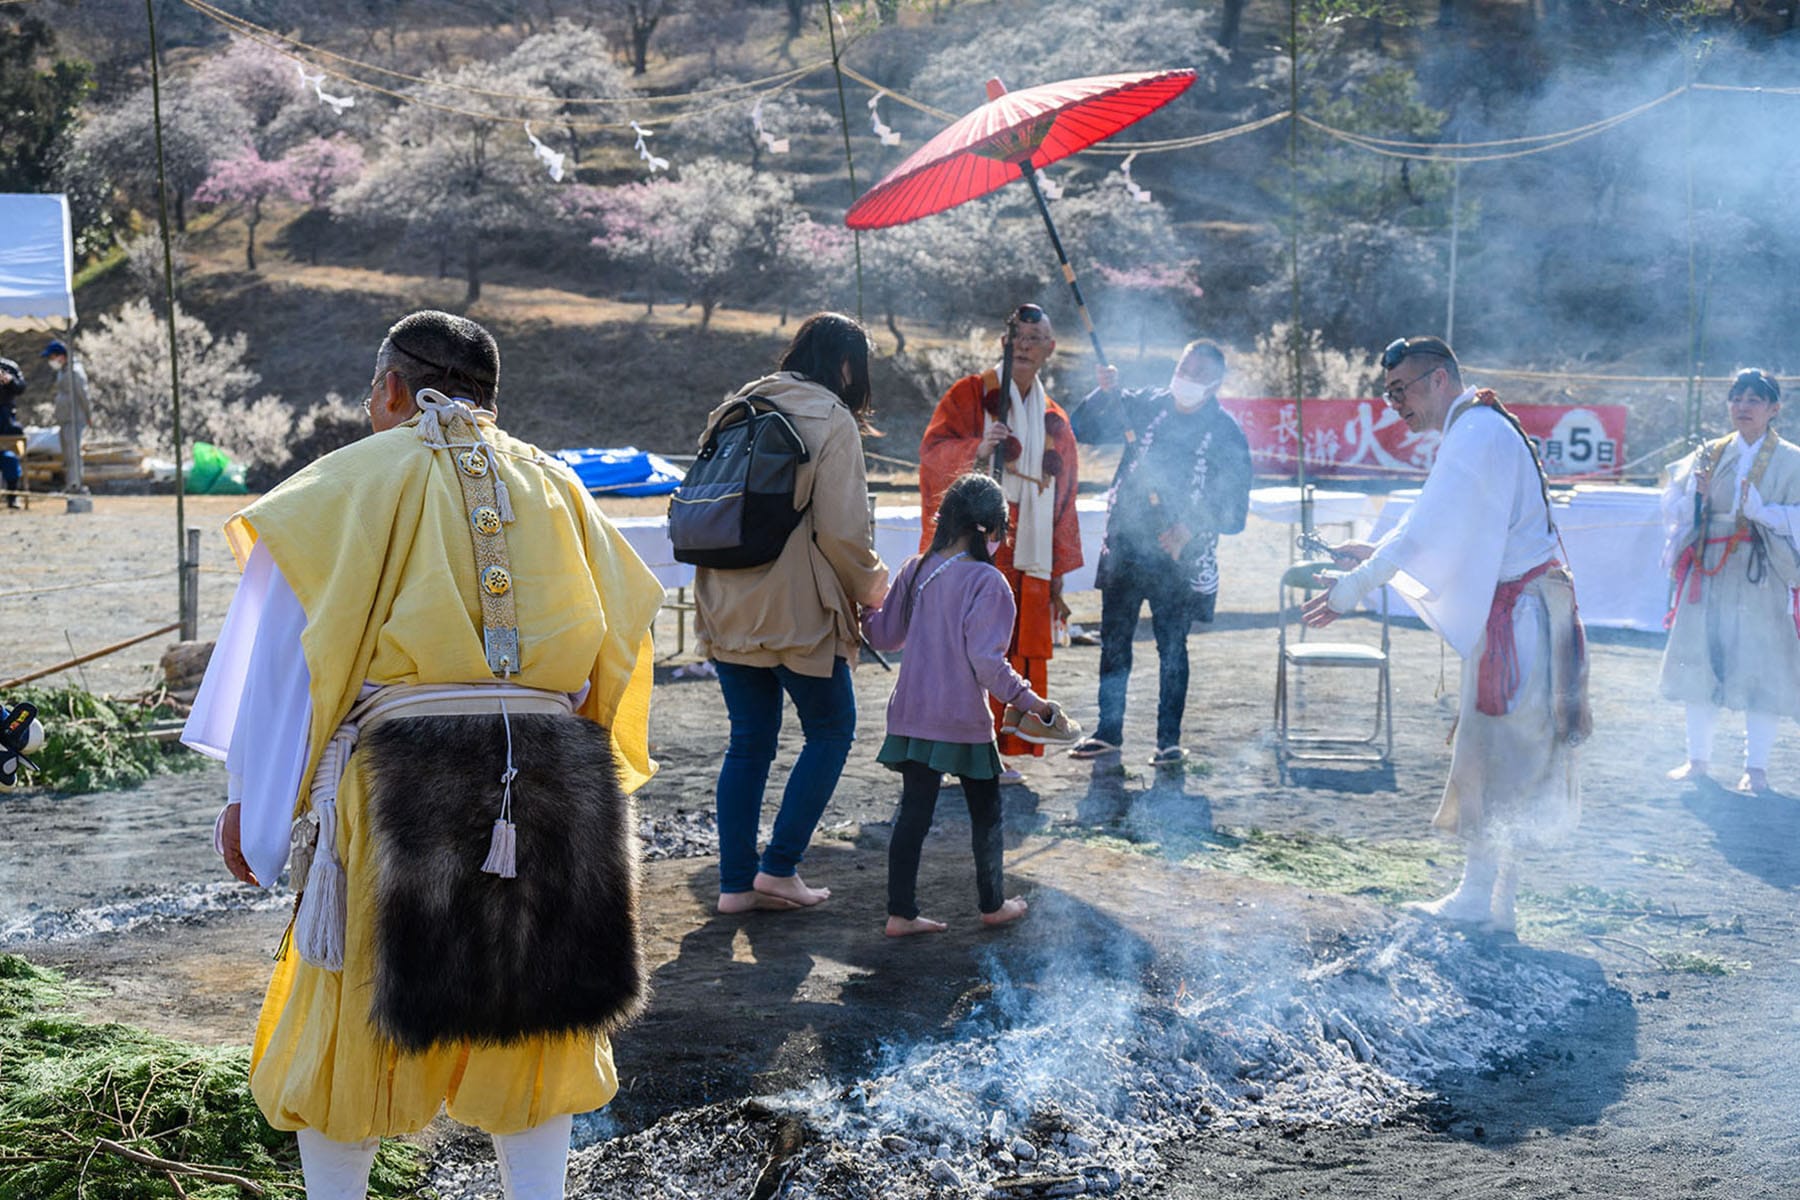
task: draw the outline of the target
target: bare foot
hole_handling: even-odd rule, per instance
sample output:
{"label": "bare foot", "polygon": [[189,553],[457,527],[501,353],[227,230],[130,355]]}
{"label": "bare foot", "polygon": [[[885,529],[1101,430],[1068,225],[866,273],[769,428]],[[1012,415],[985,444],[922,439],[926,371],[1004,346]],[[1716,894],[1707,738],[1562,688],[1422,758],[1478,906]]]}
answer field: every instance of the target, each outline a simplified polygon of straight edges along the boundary
{"label": "bare foot", "polygon": [[795,902],[755,891],[720,893],[716,910],[721,914],[735,914],[753,911],[791,911],[803,906]]}
{"label": "bare foot", "polygon": [[1670,770],[1666,776],[1670,781],[1681,783],[1685,782],[1704,783],[1709,779],[1709,764],[1703,761],[1691,760],[1682,766]]}
{"label": "bare foot", "polygon": [[790,902],[794,907],[808,907],[819,904],[831,896],[830,888],[813,888],[806,885],[797,874],[784,877],[758,872],[754,878],[753,888],[756,893]]}
{"label": "bare foot", "polygon": [[1007,900],[994,912],[981,914],[981,921],[988,926],[998,926],[1014,922],[1026,914],[1028,907],[1027,901],[1021,897],[1014,897]]}
{"label": "bare foot", "polygon": [[1737,785],[1737,792],[1759,795],[1766,795],[1772,792],[1765,770],[1756,768],[1747,768]]}
{"label": "bare foot", "polygon": [[909,919],[890,915],[887,919],[884,932],[887,937],[902,937],[915,934],[944,932],[947,927],[945,923],[927,918],[917,917]]}

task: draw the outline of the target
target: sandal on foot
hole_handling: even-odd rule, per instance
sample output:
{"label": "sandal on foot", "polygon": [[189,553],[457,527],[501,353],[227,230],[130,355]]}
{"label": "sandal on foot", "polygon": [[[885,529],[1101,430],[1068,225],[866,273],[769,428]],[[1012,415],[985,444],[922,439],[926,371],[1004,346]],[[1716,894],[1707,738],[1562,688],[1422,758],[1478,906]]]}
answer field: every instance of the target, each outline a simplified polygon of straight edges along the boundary
{"label": "sandal on foot", "polygon": [[1089,736],[1077,743],[1068,751],[1069,757],[1077,759],[1095,759],[1119,752],[1122,747],[1095,736]]}

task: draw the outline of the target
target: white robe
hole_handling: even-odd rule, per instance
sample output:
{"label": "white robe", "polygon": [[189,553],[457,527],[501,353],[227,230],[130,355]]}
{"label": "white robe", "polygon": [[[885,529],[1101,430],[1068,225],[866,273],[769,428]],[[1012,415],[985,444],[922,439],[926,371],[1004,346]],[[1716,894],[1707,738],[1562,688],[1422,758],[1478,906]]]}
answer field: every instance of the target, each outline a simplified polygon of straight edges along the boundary
{"label": "white robe", "polygon": [[248,559],[182,737],[184,743],[199,753],[225,762],[228,773],[228,803],[240,803],[241,848],[246,861],[262,886],[273,886],[287,861],[292,819],[306,763],[311,724],[310,677],[301,643],[307,615],[266,548],[258,543]]}
{"label": "white robe", "polygon": [[[1394,585],[1463,660],[1459,714],[1449,776],[1434,824],[1479,845],[1516,846],[1556,841],[1573,827],[1579,812],[1579,783],[1573,746],[1558,733],[1553,686],[1551,611],[1546,607],[1547,581],[1540,579],[1521,592],[1511,612],[1519,683],[1502,716],[1483,714],[1477,705],[1479,665],[1496,588],[1555,557],[1558,544],[1547,513],[1537,467],[1523,439],[1500,414],[1473,405],[1473,388],[1458,396],[1447,413],[1445,435],[1417,502],[1373,550],[1378,573],[1394,568]],[[1567,621],[1567,587],[1556,593]]]}

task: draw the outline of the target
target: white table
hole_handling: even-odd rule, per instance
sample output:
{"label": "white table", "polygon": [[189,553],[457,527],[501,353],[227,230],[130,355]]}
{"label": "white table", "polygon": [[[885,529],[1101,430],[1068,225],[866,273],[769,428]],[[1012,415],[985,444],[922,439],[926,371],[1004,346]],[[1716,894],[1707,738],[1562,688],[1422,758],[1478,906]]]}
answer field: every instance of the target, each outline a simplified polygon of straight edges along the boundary
{"label": "white table", "polygon": [[[1360,492],[1313,489],[1312,502],[1312,524],[1337,524],[1350,525],[1373,514],[1380,505],[1381,497]],[[1294,485],[1254,487],[1249,494],[1249,511],[1254,515],[1277,523],[1300,524],[1302,489]]]}
{"label": "white table", "polygon": [[[665,516],[616,517],[612,521],[666,589],[687,588],[693,583],[694,567],[676,561],[668,538]],[[918,551],[921,534],[921,510],[918,505],[877,507],[875,514],[876,551],[893,570]],[[1081,534],[1084,565],[1065,577],[1064,590],[1070,592],[1092,589],[1105,531],[1107,506],[1103,496],[1079,498],[1076,505]]]}
{"label": "white table", "polygon": [[[1660,511],[1660,488],[1601,485],[1578,485],[1566,502],[1552,505],[1574,579],[1582,618],[1588,626],[1660,632],[1667,609],[1669,581],[1660,564],[1664,536]],[[1366,538],[1373,541],[1394,527],[1419,496],[1418,488],[1392,492],[1370,525]],[[1412,612],[1398,592],[1389,591],[1390,611],[1400,616]],[[1370,598],[1369,608],[1379,609],[1379,593]]]}

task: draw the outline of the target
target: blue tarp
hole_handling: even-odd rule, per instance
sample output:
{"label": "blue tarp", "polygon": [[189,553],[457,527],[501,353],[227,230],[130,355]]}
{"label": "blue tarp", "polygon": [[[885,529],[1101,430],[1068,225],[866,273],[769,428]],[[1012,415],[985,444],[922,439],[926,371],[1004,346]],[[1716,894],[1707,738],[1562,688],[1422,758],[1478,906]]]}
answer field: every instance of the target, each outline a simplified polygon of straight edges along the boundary
{"label": "blue tarp", "polygon": [[596,495],[651,496],[672,493],[683,478],[683,471],[659,455],[640,451],[633,447],[603,449],[591,448],[558,450],[556,456],[572,468],[589,492]]}
{"label": "blue tarp", "polygon": [[75,315],[72,292],[72,258],[69,217],[65,197],[59,194],[0,194],[0,330],[63,330],[71,327]]}

